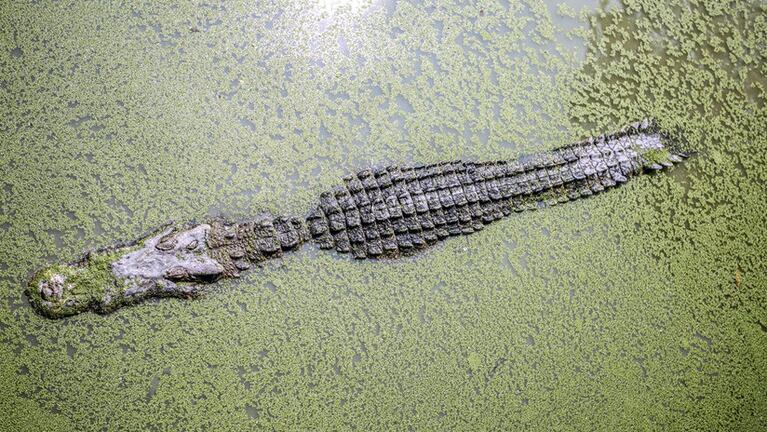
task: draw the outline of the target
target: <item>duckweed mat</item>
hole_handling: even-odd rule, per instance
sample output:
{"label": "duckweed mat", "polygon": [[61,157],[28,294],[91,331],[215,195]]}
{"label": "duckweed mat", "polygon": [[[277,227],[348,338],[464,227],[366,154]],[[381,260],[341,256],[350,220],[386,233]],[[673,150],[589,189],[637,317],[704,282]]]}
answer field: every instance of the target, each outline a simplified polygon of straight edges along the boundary
{"label": "duckweed mat", "polygon": [[[0,430],[764,430],[767,426],[767,185],[767,17],[764,2],[636,1],[590,4],[528,0],[462,4],[393,1],[321,0],[317,2],[157,4],[129,5],[117,2],[7,2],[0,6],[0,414]],[[613,129],[647,115],[684,135],[698,154],[666,175],[646,176],[598,197],[509,218],[468,237],[453,239],[423,255],[392,262],[363,262],[307,249],[255,270],[197,301],[160,300],[105,315],[85,314],[57,322],[35,315],[22,292],[33,271],[52,263],[78,259],[84,250],[135,237],[169,219],[235,218],[263,211],[297,213],[345,173],[391,163],[427,163],[451,159],[510,159]]]}

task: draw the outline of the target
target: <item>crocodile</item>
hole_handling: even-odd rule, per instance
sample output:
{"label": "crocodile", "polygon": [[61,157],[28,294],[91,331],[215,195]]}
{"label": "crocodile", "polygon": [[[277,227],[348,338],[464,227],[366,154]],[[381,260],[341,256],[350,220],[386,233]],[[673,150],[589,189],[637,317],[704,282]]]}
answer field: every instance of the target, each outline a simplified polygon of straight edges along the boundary
{"label": "crocodile", "polygon": [[155,297],[194,298],[204,293],[207,285],[222,279],[236,277],[253,266],[314,242],[321,249],[329,249],[361,259],[383,259],[415,254],[451,236],[466,235],[482,230],[485,225],[514,213],[543,208],[594,195],[617,186],[642,173],[664,170],[688,157],[678,144],[680,140],[663,131],[654,121],[645,119],[613,133],[591,138],[546,152],[523,156],[515,160],[476,162],[458,160],[417,166],[390,166],[364,170],[343,177],[343,183],[320,195],[318,204],[305,217],[277,216],[265,213],[237,222],[216,219],[201,223],[169,224],[148,233],[138,240],[91,251],[77,262],[53,265],[36,273],[26,288],[31,304],[38,313],[51,318],[60,318],[88,311],[105,313]]}

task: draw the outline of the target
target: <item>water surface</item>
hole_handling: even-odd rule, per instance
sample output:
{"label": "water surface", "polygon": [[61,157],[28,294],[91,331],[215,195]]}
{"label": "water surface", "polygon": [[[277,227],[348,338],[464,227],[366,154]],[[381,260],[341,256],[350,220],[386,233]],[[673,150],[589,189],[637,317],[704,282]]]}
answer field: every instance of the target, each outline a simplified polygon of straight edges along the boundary
{"label": "water surface", "polygon": [[[127,6],[123,4],[74,2],[3,4],[0,19],[0,406],[2,430],[316,430],[701,429],[758,430],[767,428],[767,266],[767,204],[766,20],[763,2],[707,3],[635,1],[601,3],[522,1],[457,5],[423,2],[340,0],[298,3]],[[165,221],[243,216],[261,211],[301,214],[344,173],[376,165],[454,159],[502,159],[555,147],[647,116],[683,133],[699,154],[667,175],[646,176],[599,197],[509,218],[469,237],[452,239],[424,255],[395,262],[359,262],[308,248],[248,274],[198,301],[155,301],[105,316],[87,314],[55,322],[36,316],[25,302],[23,285],[34,270],[56,261],[76,259],[88,248],[132,238]]]}

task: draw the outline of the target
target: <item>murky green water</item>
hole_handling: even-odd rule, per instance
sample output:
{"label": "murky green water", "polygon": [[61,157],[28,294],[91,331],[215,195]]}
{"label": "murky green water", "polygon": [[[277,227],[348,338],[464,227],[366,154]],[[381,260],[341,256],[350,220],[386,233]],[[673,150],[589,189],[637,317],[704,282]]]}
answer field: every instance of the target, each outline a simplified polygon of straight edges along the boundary
{"label": "murky green water", "polygon": [[[315,3],[130,6],[87,2],[2,3],[0,19],[0,430],[383,430],[636,429],[763,430],[767,427],[767,129],[767,19],[764,2],[707,3],[628,1],[624,4],[588,4],[514,0],[466,6],[422,3],[339,0]],[[467,238],[455,238],[424,255],[395,262],[360,262],[308,249],[260,269],[196,302],[165,300],[122,310],[108,317],[89,314],[52,322],[32,313],[21,291],[34,270],[56,261],[76,259],[84,249],[134,237],[169,219],[203,219],[214,214],[235,218],[262,210],[302,214],[318,194],[349,171],[392,162],[514,158],[520,154],[552,148],[648,115],[685,134],[699,155],[667,174],[643,177],[599,197],[507,219]]]}

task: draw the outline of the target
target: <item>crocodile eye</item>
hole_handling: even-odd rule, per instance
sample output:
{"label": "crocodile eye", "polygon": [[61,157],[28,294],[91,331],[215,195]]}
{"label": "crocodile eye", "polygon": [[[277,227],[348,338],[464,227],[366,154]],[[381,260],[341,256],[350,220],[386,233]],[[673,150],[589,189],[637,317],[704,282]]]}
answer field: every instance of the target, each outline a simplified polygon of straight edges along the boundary
{"label": "crocodile eye", "polygon": [[193,240],[188,244],[187,243],[186,249],[191,251],[197,248],[199,243],[197,239]]}
{"label": "crocodile eye", "polygon": [[165,277],[171,280],[178,281],[184,280],[189,278],[189,274],[187,270],[183,267],[179,266],[176,266],[169,269],[165,272]]}
{"label": "crocodile eye", "polygon": [[174,249],[176,245],[177,241],[175,238],[163,238],[155,247],[159,250],[164,251],[168,251]]}

